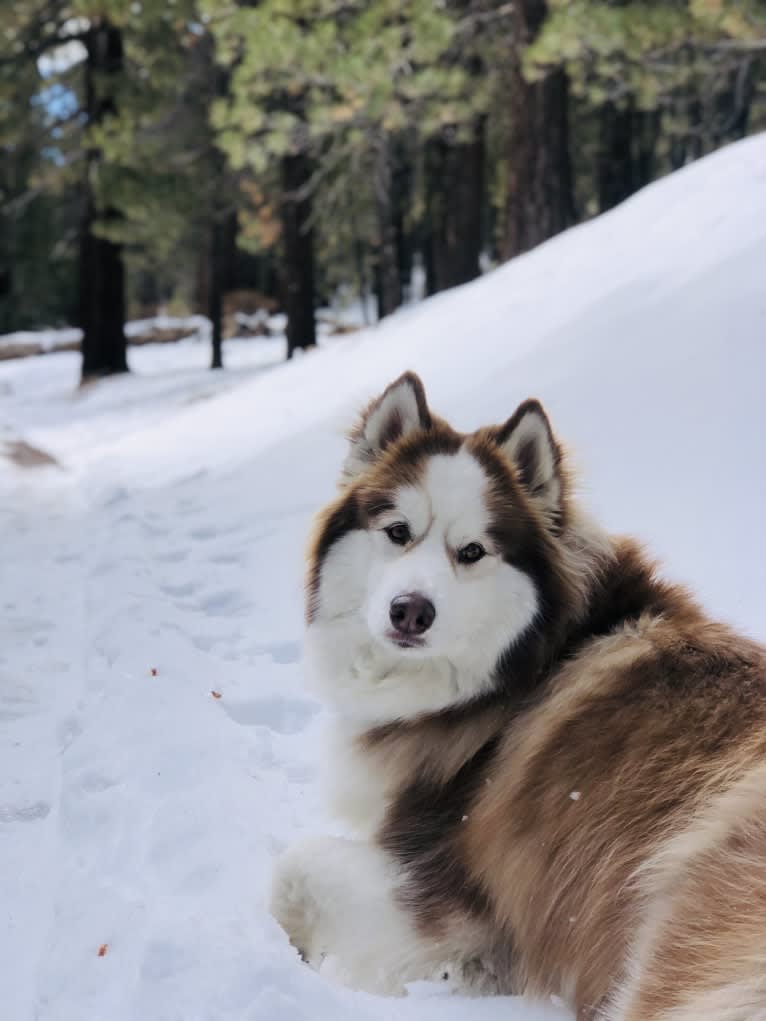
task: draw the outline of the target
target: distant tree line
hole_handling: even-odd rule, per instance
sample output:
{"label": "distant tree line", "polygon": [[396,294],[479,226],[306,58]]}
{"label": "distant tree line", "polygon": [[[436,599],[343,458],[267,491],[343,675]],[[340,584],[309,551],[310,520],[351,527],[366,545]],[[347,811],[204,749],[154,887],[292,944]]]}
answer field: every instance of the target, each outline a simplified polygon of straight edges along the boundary
{"label": "distant tree line", "polygon": [[278,302],[287,315],[288,356],[315,343],[315,308],[341,284],[375,296],[380,317],[406,301],[416,259],[423,265],[428,294],[466,282],[479,274],[481,266],[510,259],[572,225],[617,204],[656,178],[766,124],[766,12],[760,0],[304,0],[18,0],[3,15],[0,55],[0,331],[75,321],[83,330],[83,378],[126,369],[125,318],[163,306],[205,312],[212,322],[212,366],[221,366],[224,295],[246,289]]}

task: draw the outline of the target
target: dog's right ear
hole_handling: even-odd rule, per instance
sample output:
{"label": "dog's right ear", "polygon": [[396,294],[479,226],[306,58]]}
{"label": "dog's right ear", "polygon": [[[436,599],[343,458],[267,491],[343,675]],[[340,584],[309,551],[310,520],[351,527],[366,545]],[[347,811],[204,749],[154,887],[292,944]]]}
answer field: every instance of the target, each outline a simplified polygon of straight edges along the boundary
{"label": "dog's right ear", "polygon": [[432,423],[422,382],[414,372],[406,372],[386,388],[383,393],[366,408],[350,435],[350,447],[343,469],[343,481],[353,481],[376,461],[383,451],[405,436],[419,429],[428,429]]}

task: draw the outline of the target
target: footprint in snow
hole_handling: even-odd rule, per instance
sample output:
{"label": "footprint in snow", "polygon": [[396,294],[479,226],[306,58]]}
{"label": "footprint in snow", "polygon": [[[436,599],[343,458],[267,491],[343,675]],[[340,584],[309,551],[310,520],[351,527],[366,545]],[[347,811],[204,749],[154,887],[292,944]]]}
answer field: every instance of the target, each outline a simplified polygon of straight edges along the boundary
{"label": "footprint in snow", "polygon": [[16,822],[33,822],[47,817],[50,811],[50,804],[41,801],[17,805],[0,805],[0,824],[4,824]]}
{"label": "footprint in snow", "polygon": [[191,539],[199,541],[207,541],[227,536],[236,533],[239,529],[236,527],[227,527],[223,528],[210,526],[202,526],[190,530],[188,534]]}
{"label": "footprint in snow", "polygon": [[198,609],[210,616],[229,616],[247,613],[250,607],[249,603],[239,591],[231,589],[226,589],[211,593],[200,600]]}
{"label": "footprint in snow", "polygon": [[32,637],[41,633],[49,632],[54,630],[56,625],[51,621],[25,617],[18,617],[7,622],[10,630],[20,636],[33,638]]}
{"label": "footprint in snow", "polygon": [[177,563],[185,561],[189,556],[189,549],[181,549],[158,554],[154,557],[158,562],[165,563]]}
{"label": "footprint in snow", "polygon": [[88,770],[83,773],[79,779],[79,785],[82,791],[88,794],[101,794],[117,785],[117,781],[92,770]]}
{"label": "footprint in snow", "polygon": [[56,563],[63,564],[72,563],[82,560],[82,554],[78,552],[69,552],[57,555],[53,558]]}
{"label": "footprint in snow", "polygon": [[243,552],[222,552],[220,553],[212,554],[206,559],[211,563],[228,565],[231,564],[244,563],[245,555]]}
{"label": "footprint in snow", "polygon": [[30,691],[21,690],[15,693],[11,692],[0,697],[0,720],[13,720],[22,718],[39,711],[39,702]]}
{"label": "footprint in snow", "polygon": [[58,737],[60,749],[62,752],[67,750],[74,741],[81,735],[83,728],[79,721],[75,717],[70,717],[62,722],[58,729]]}
{"label": "footprint in snow", "polygon": [[270,657],[273,662],[280,665],[289,665],[301,662],[303,653],[302,642],[293,640],[277,642],[259,642],[248,645],[244,651],[249,655]]}
{"label": "footprint in snow", "polygon": [[182,944],[162,939],[154,939],[147,944],[141,968],[141,977],[151,982],[161,981],[179,973],[188,971],[196,963],[193,955],[188,948]]}
{"label": "footprint in snow", "polygon": [[174,598],[183,598],[193,595],[197,590],[197,586],[193,581],[179,584],[165,584],[160,586],[160,591],[165,595]]}
{"label": "footprint in snow", "polygon": [[287,735],[298,733],[304,730],[318,711],[318,707],[310,702],[283,698],[278,695],[254,700],[241,701],[223,698],[219,704],[233,721],[244,726],[264,726],[277,733]]}
{"label": "footprint in snow", "polygon": [[118,486],[110,490],[105,496],[102,501],[102,507],[105,509],[115,507],[128,501],[130,496],[129,491],[124,487]]}
{"label": "footprint in snow", "polygon": [[285,641],[272,643],[264,646],[263,651],[270,655],[273,661],[278,664],[290,664],[300,662],[302,655],[302,646],[300,642],[296,641]]}
{"label": "footprint in snow", "polygon": [[164,538],[170,534],[170,528],[160,524],[156,524],[151,520],[144,518],[140,523],[144,536],[149,537],[155,537]]}

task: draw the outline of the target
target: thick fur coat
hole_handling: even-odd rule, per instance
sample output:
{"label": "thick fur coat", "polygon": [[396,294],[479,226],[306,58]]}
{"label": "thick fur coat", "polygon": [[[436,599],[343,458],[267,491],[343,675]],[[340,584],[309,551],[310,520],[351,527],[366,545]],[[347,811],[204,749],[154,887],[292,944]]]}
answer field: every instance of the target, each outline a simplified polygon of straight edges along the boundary
{"label": "thick fur coat", "polygon": [[350,836],[309,840],[285,852],[274,875],[271,909],[307,962],[359,989],[401,995],[414,980],[446,981],[459,990],[561,997],[582,1017],[616,1021],[766,1021],[766,649],[711,620],[682,588],[662,582],[635,542],[607,535],[577,507],[561,448],[538,401],[526,401],[505,424],[462,435],[431,413],[420,379],[408,372],[367,408],[353,433],[337,499],[320,515],[308,560],[307,647],[312,676],[335,720],[327,755],[330,800]]}

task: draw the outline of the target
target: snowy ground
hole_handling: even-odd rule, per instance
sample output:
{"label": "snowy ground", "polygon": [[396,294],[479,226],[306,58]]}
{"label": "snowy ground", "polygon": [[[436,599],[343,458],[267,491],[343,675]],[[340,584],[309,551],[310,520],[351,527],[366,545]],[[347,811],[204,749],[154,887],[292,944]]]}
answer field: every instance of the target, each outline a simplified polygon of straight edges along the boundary
{"label": "snowy ground", "polygon": [[4,1021],[326,1021],[342,1019],[549,1021],[564,1016],[555,1007],[502,1000],[471,1002],[419,990],[405,1001],[374,999],[332,986],[303,967],[263,908],[272,858],[288,841],[324,825],[315,782],[321,710],[304,691],[301,672],[302,552],[311,514],[331,494],[343,447],[342,432],[360,403],[407,366],[422,372],[433,406],[464,428],[505,417],[529,393],[541,397],[582,464],[588,502],[613,528],[639,533],[717,614],[766,639],[766,563],[762,523],[766,501],[766,137],[731,148],[649,189],[612,214],[572,232],[480,281],[399,314],[374,332],[352,336],[286,367],[273,341],[230,343],[225,374],[206,372],[207,351],[192,342],[132,350],[133,376],[76,392],[77,356],[62,354],[0,364],[0,443],[22,439],[56,456],[61,467],[23,469],[0,457],[0,952]]}

